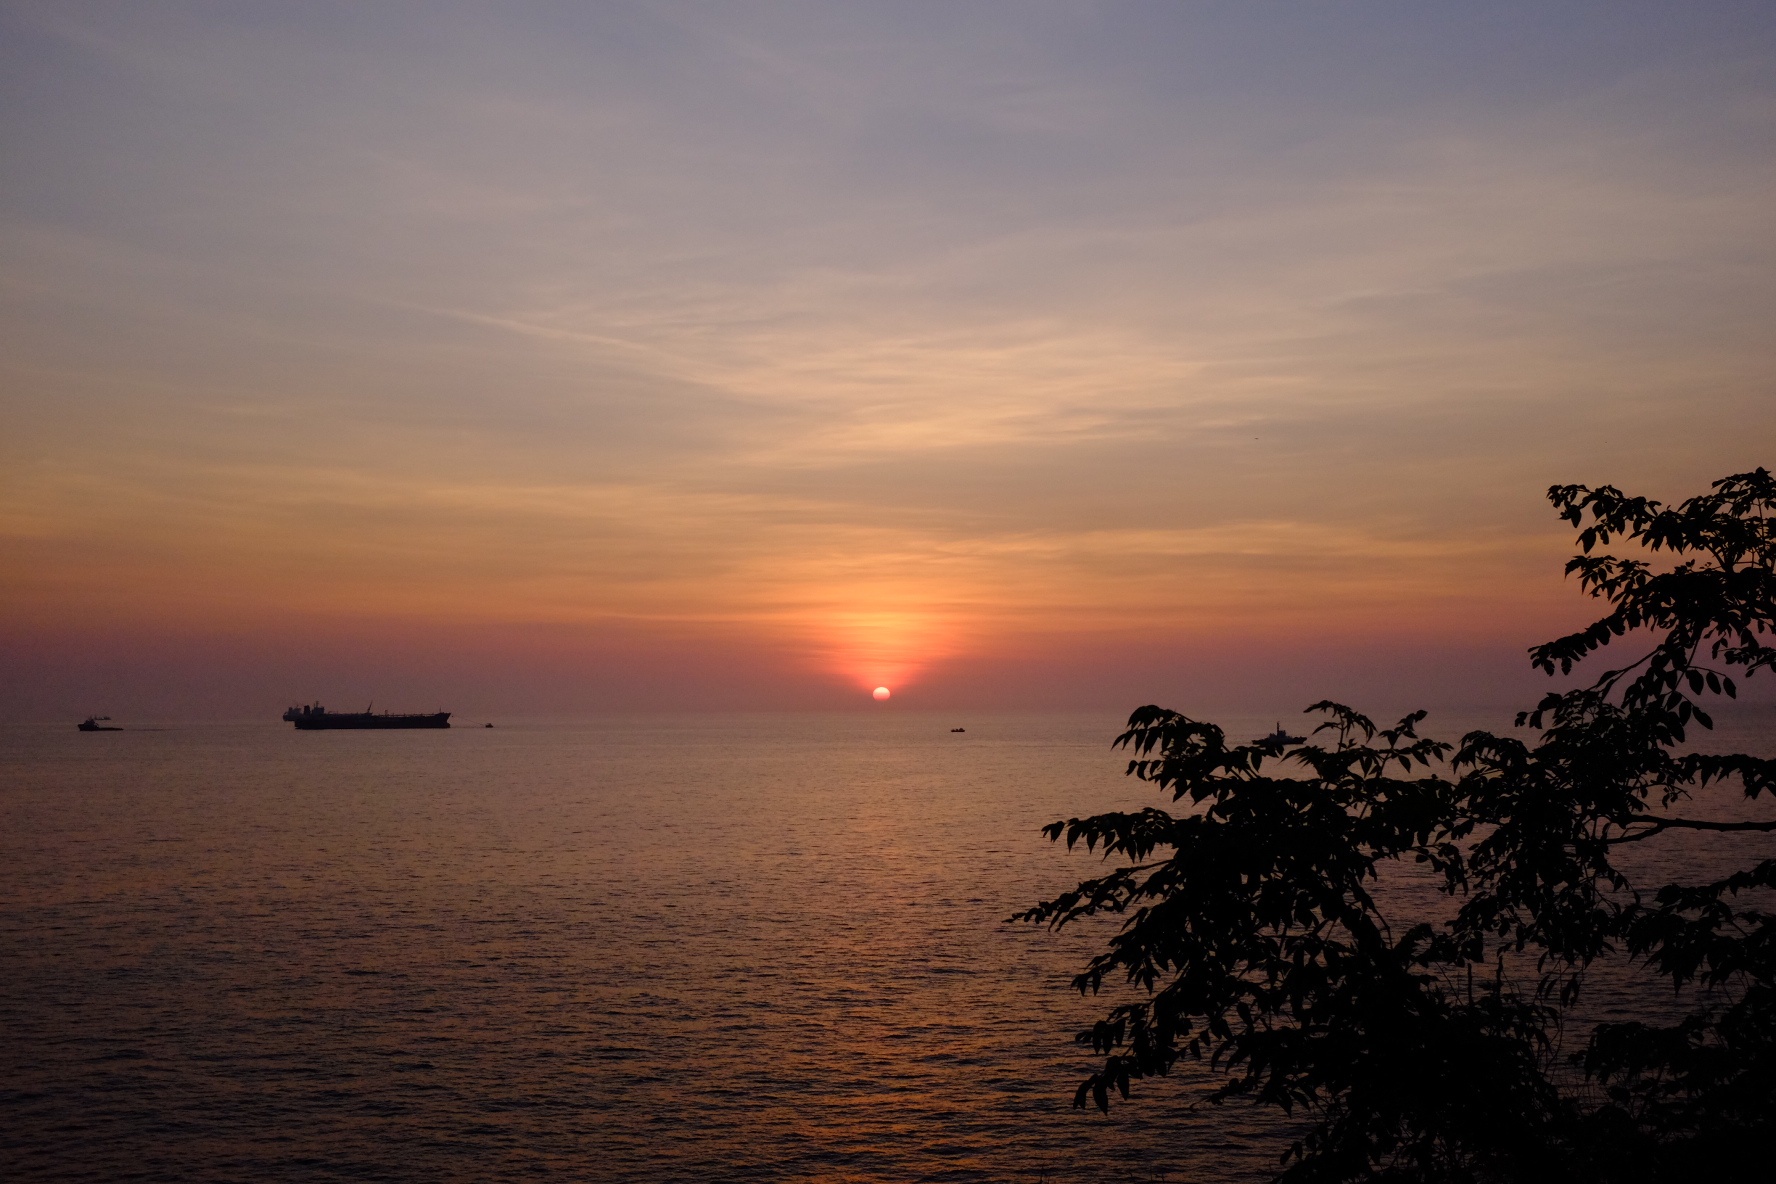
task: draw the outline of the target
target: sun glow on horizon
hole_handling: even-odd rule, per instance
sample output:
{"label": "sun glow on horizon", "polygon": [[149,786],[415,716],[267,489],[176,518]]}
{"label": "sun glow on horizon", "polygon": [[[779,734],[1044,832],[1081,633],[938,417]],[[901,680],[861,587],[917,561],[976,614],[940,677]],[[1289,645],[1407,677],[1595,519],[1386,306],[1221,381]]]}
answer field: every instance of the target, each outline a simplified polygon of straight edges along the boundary
{"label": "sun glow on horizon", "polygon": [[919,678],[922,673],[957,654],[961,650],[958,625],[933,613],[909,610],[878,610],[830,612],[808,623],[814,638],[815,661],[851,684],[867,691],[880,701]]}
{"label": "sun glow on horizon", "polygon": [[486,24],[304,5],[287,21],[172,6],[11,5],[0,26],[32,49],[8,132],[0,370],[0,710],[87,711],[125,681],[152,708],[174,681],[226,714],[237,694],[373,685],[393,672],[494,703],[850,705],[886,687],[902,706],[1151,699],[1169,685],[1214,685],[1178,656],[1288,687],[1316,652],[1334,669],[1390,669],[1421,641],[1455,696],[1485,696],[1464,664],[1482,646],[1508,652],[1590,619],[1558,575],[1571,540],[1538,491],[1576,480],[1677,499],[1771,458],[1776,184],[1766,144],[1776,76],[1744,66],[1776,55],[1776,12],[1703,1],[1707,20],[1618,13],[1496,19],[1444,8],[1353,15],[1337,27],[1183,6],[945,8],[937,19],[889,5],[829,5],[814,26],[745,7],[577,6],[575,17]]}

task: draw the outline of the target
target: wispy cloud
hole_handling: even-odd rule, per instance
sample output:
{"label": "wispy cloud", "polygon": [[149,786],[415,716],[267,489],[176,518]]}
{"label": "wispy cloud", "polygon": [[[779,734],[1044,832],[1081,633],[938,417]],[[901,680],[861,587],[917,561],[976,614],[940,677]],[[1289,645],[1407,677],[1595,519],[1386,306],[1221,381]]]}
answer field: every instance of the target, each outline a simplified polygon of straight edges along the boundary
{"label": "wispy cloud", "polygon": [[1309,620],[1499,630],[1560,593],[1537,491],[1553,480],[1609,480],[1669,494],[1770,458],[1776,215],[1770,20],[1706,5],[1681,27],[1649,9],[1597,18],[1519,11],[1492,20],[1375,6],[1337,22],[1131,4],[905,9],[898,5],[552,6],[496,21],[475,7],[320,9],[217,19],[209,10],[10,8],[9,181],[0,199],[0,396],[13,429],[0,444],[0,531],[8,612],[45,625],[89,613],[265,621],[290,608],[445,620],[624,621],[730,629],[866,680],[991,647],[993,638],[1152,628],[1172,635]]}

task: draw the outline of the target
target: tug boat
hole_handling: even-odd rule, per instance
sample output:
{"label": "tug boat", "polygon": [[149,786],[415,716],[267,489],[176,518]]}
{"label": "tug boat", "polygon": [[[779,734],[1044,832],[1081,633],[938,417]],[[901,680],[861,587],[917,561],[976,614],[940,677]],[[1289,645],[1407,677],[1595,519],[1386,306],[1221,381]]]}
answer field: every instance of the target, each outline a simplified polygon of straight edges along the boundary
{"label": "tug boat", "polygon": [[1263,738],[1265,740],[1275,742],[1282,745],[1301,744],[1306,742],[1306,738],[1289,735],[1278,721],[1274,732]]}
{"label": "tug boat", "polygon": [[85,720],[77,725],[77,730],[83,732],[122,731],[122,728],[114,726],[107,726],[99,721],[109,721],[110,717],[106,716],[90,716]]}

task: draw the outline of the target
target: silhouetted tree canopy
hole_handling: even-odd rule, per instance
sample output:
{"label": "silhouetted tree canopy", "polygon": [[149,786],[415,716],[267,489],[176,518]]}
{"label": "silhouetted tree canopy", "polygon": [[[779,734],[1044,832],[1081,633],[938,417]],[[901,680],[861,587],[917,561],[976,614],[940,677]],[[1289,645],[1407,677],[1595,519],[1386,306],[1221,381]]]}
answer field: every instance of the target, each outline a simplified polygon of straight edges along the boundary
{"label": "silhouetted tree canopy", "polygon": [[[1776,821],[1718,817],[1723,796],[1757,799],[1776,784],[1776,760],[1682,752],[1689,728],[1713,726],[1702,704],[1776,662],[1776,480],[1763,468],[1715,482],[1710,493],[1670,507],[1607,487],[1554,486],[1548,500],[1580,533],[1568,571],[1610,611],[1590,627],[1531,650],[1535,666],[1562,675],[1613,646],[1651,641],[1644,655],[1518,715],[1536,742],[1473,731],[1457,747],[1418,735],[1423,710],[1383,729],[1349,707],[1326,701],[1307,709],[1324,717],[1308,742],[1281,735],[1231,745],[1220,727],[1151,705],[1135,711],[1116,743],[1133,754],[1127,770],[1183,806],[1071,819],[1044,828],[1049,838],[1101,851],[1114,869],[1018,916],[1057,927],[1100,913],[1123,917],[1122,926],[1073,983],[1083,994],[1122,981],[1139,988],[1078,1039],[1103,1056],[1102,1067],[1079,1086],[1075,1104],[1102,1107],[1188,1058],[1216,1071],[1213,1099],[1270,1105],[1309,1124],[1280,1167],[1284,1181],[1776,1180],[1776,914],[1768,911],[1776,858],[1699,883],[1636,883],[1617,860],[1682,832],[1776,831]],[[1628,958],[1677,1018],[1670,1026],[1608,1022],[1581,1033],[1569,1028],[1595,960]],[[1446,919],[1388,916],[1381,882],[1399,862],[1418,865],[1451,900]],[[1636,544],[1644,558],[1601,553],[1611,543]]]}

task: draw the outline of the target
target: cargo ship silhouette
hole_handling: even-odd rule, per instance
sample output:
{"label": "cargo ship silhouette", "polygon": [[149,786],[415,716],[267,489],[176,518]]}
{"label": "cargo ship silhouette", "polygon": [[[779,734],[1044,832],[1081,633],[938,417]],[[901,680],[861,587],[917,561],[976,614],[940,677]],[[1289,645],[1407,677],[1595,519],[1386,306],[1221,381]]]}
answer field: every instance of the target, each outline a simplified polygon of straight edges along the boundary
{"label": "cargo ship silhouette", "polygon": [[331,713],[318,703],[307,706],[292,706],[283,715],[283,719],[294,724],[297,730],[449,728],[450,713],[442,711],[430,714],[372,714],[373,703],[360,713]]}

